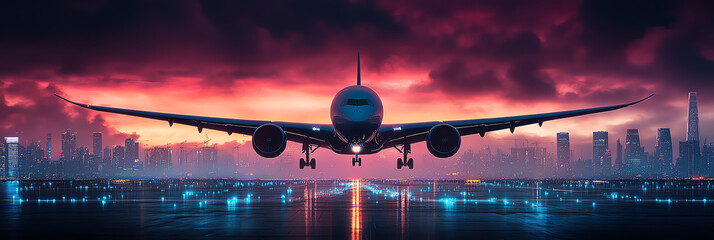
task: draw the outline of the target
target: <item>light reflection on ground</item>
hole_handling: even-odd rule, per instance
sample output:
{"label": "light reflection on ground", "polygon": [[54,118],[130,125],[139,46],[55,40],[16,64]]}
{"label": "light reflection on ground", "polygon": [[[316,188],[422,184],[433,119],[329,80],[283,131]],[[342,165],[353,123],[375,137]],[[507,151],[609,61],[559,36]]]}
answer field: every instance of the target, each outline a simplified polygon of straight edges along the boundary
{"label": "light reflection on ground", "polygon": [[393,181],[357,179],[328,181],[288,180],[263,181],[212,180],[76,181],[15,181],[0,183],[0,231],[12,238],[66,237],[143,238],[257,237],[262,238],[348,238],[352,239],[395,238],[422,238],[431,239],[480,237],[485,238],[595,238],[606,236],[661,237],[701,236],[714,233],[710,226],[714,210],[714,204],[708,201],[714,197],[714,185],[707,181],[608,181],[602,182],[580,181],[488,181],[477,184],[467,184],[463,181]]}

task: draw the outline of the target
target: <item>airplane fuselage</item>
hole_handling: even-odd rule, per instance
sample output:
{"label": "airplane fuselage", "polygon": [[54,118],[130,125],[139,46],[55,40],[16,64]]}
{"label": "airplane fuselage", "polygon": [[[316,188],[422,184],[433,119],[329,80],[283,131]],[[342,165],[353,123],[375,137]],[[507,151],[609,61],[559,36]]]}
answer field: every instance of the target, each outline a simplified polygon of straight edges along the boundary
{"label": "airplane fuselage", "polygon": [[331,144],[334,152],[344,154],[366,154],[378,152],[381,148],[377,142],[378,133],[383,119],[383,106],[381,100],[375,91],[369,88],[361,85],[355,85],[344,88],[336,94],[332,102],[330,110],[330,118],[337,137],[343,143],[339,144]]}

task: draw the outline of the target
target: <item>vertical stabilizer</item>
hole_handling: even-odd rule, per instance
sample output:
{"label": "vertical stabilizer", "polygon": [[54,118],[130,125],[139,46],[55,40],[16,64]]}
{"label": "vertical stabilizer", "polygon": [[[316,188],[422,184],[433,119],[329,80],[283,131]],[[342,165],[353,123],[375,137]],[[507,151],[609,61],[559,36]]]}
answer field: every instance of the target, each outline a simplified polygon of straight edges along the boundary
{"label": "vertical stabilizer", "polygon": [[358,66],[357,77],[357,85],[361,85],[361,77],[360,60],[360,55],[358,51],[358,64],[357,68]]}

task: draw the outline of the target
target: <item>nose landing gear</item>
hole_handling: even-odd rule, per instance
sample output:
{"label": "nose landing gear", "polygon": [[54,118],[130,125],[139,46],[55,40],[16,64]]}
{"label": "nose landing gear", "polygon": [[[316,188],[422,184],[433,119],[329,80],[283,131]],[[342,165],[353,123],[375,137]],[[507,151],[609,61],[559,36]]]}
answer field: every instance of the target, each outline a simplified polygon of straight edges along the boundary
{"label": "nose landing gear", "polygon": [[413,159],[411,158],[407,158],[409,153],[411,153],[411,149],[410,144],[404,144],[401,149],[395,146],[395,147],[399,152],[403,154],[403,161],[401,157],[397,159],[397,169],[402,169],[402,167],[406,166],[410,169],[413,169]]}
{"label": "nose landing gear", "polygon": [[310,159],[310,154],[319,148],[317,145],[314,149],[310,144],[304,143],[302,149],[302,153],[305,153],[305,158],[300,158],[299,167],[300,169],[304,169],[307,166],[311,168],[311,169],[315,169],[316,165],[316,161],[315,158]]}
{"label": "nose landing gear", "polygon": [[354,165],[358,164],[358,166],[361,166],[361,158],[359,157],[358,156],[356,153],[354,158],[352,158],[352,166],[356,166]]}

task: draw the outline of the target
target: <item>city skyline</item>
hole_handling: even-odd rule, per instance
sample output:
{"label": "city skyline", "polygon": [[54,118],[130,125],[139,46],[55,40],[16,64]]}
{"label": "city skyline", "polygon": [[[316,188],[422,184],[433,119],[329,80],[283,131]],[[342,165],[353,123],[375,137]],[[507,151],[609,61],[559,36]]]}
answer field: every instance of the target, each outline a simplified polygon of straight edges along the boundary
{"label": "city skyline", "polygon": [[[697,141],[690,140],[680,141],[680,150],[675,163],[674,158],[670,128],[658,128],[656,142],[652,149],[642,146],[638,129],[627,129],[624,153],[621,153],[619,137],[615,146],[616,158],[613,163],[612,154],[613,150],[609,143],[610,133],[606,131],[592,131],[591,158],[576,157],[570,147],[570,132],[557,132],[555,149],[548,150],[547,142],[531,141],[535,148],[531,148],[527,139],[515,139],[509,154],[500,155],[502,146],[484,147],[467,146],[456,155],[448,159],[456,160],[455,165],[468,166],[465,172],[457,171],[458,174],[484,174],[484,170],[505,173],[506,178],[522,176],[575,178],[582,177],[608,178],[615,177],[679,177],[710,176],[710,158],[714,158],[705,144],[700,154]],[[219,144],[207,145],[211,140],[207,134],[200,151],[196,142],[194,149],[186,151],[184,147],[185,141],[177,145],[151,146],[147,144],[142,147],[134,138],[126,138],[122,144],[103,145],[102,132],[92,132],[92,153],[87,146],[77,146],[77,133],[68,128],[61,136],[62,177],[102,177],[119,176],[125,174],[112,169],[153,171],[161,176],[174,176],[181,171],[189,176],[193,173],[216,171],[217,166],[235,167],[246,164],[244,158],[253,158],[258,161],[257,155],[244,153],[244,157],[237,156],[239,147],[245,147],[245,143],[236,145],[230,153],[223,155],[232,155],[230,160],[219,159]],[[32,139],[32,146],[26,146],[28,153],[19,155],[32,156],[33,152],[46,150],[35,157],[50,157],[51,144],[45,143],[46,149],[41,148],[41,141]],[[268,164],[274,166],[285,164],[284,156],[274,164]],[[499,166],[503,156],[512,164]],[[698,118],[696,114],[689,118],[688,129],[692,121],[696,122]],[[16,144],[20,142],[17,137],[5,137]],[[21,168],[28,172],[28,167],[20,167],[15,163],[14,172]],[[2,167],[7,169],[11,163],[7,159]],[[689,101],[690,105],[696,93],[691,92]],[[690,111],[697,111],[695,100],[693,109],[689,107]],[[5,143],[3,150],[8,153],[8,144]],[[11,155],[4,153],[4,157],[9,160]],[[47,133],[47,140],[51,140],[51,133]],[[193,157],[189,157],[188,151],[193,151]],[[485,174],[492,177],[499,175]],[[539,142],[543,147],[538,149]],[[526,141],[519,144],[519,140]],[[17,147],[12,151],[17,152]]]}

